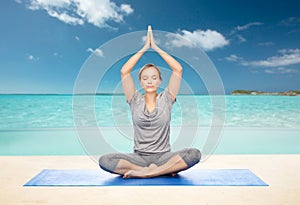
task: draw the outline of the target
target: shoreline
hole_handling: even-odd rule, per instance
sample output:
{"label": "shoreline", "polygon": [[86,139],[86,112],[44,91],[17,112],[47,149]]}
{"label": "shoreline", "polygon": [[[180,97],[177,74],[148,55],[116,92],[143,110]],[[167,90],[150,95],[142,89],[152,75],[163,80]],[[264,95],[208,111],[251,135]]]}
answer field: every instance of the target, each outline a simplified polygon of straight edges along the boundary
{"label": "shoreline", "polygon": [[294,90],[279,92],[267,92],[261,91],[245,90],[235,90],[231,92],[231,95],[253,95],[258,96],[256,95],[265,96],[300,96],[300,90]]}
{"label": "shoreline", "polygon": [[[5,156],[16,156],[21,155],[34,156],[45,155],[43,156],[68,155],[84,155],[88,153],[104,153],[96,151],[94,146],[101,147],[108,144],[112,146],[112,152],[118,151],[123,152],[132,152],[133,141],[127,139],[114,127],[101,127],[102,138],[93,131],[98,131],[99,127],[83,127],[80,132],[95,135],[93,144],[86,143],[76,130],[72,128],[37,129],[17,130],[12,130],[0,131],[0,155]],[[194,132],[190,133],[193,136],[187,146],[193,146],[202,149],[208,145],[206,140],[210,139],[210,143],[214,142],[215,150],[209,150],[216,154],[220,155],[224,154],[228,155],[233,154],[300,154],[300,147],[295,145],[300,145],[300,129],[282,128],[275,128],[273,129],[269,127],[259,128],[250,127],[246,128],[226,127],[222,129],[222,133],[216,139],[210,135],[210,127],[201,127],[198,131],[196,136]],[[180,148],[175,142],[181,131],[181,127],[172,127],[170,141],[172,149],[176,150]],[[118,127],[125,133],[133,133],[132,127]],[[191,127],[186,130],[195,130],[193,126]],[[207,149],[206,154],[210,154]]]}

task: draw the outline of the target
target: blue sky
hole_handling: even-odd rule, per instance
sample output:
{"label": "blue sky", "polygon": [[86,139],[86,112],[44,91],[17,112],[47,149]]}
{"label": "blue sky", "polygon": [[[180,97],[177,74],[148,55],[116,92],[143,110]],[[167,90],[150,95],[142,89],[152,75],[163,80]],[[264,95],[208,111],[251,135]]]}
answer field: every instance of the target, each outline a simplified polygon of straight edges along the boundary
{"label": "blue sky", "polygon": [[[296,0],[253,1],[191,0],[182,1],[176,0],[155,0],[151,1],[131,0],[125,1],[113,0],[4,0],[0,2],[0,93],[72,93],[75,81],[82,65],[92,53],[101,45],[121,35],[136,31],[146,30],[148,24],[152,24],[153,29],[170,32],[186,39],[186,46],[197,46],[203,49],[215,65],[223,82],[226,93],[239,89],[270,91],[300,90],[300,2]],[[116,75],[110,75],[119,80],[119,74],[116,70]]]}

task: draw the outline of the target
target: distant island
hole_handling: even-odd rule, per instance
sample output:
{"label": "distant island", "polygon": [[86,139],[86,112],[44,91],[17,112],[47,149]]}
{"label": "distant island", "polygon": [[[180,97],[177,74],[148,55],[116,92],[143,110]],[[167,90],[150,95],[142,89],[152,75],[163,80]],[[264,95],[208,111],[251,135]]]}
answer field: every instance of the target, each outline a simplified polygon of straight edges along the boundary
{"label": "distant island", "polygon": [[231,91],[231,95],[266,95],[283,96],[300,96],[300,90],[296,90],[281,92],[265,92],[259,91],[243,90],[236,90],[232,92]]}

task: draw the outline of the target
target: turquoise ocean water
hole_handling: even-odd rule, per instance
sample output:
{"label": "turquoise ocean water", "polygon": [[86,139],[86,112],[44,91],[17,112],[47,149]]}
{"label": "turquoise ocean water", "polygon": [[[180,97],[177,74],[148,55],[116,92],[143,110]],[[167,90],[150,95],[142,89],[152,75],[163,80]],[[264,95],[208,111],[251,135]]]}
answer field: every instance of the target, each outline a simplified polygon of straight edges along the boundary
{"label": "turquoise ocean water", "polygon": [[[73,95],[0,95],[0,155],[81,155],[86,153],[76,135],[73,117]],[[280,153],[287,154],[300,153],[300,97],[280,96],[221,96],[226,101],[223,109],[225,113],[225,121],[217,126],[224,126],[221,139],[214,153],[219,154],[275,154]],[[199,135],[204,134],[206,129],[212,126],[213,108],[210,96],[204,95],[189,96],[185,95],[179,95],[173,107],[171,127],[190,126],[198,126],[200,131]],[[97,95],[93,105],[85,105],[93,107],[96,121],[87,119],[80,122],[83,127],[98,126],[107,129],[118,126],[131,126],[131,120],[130,111],[123,95]],[[127,144],[119,144],[118,140],[114,141],[112,136],[110,143],[122,151],[131,151],[133,142],[129,140]],[[201,149],[201,138],[193,145]]]}

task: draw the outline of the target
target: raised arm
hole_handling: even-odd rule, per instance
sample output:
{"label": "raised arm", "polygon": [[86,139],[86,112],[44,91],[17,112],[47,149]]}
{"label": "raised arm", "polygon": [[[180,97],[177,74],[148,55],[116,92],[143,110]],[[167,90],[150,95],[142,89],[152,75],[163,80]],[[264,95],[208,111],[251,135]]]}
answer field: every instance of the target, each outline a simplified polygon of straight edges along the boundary
{"label": "raised arm", "polygon": [[121,70],[121,73],[122,85],[127,102],[128,101],[131,99],[134,94],[135,90],[134,83],[130,73],[131,73],[131,71],[138,61],[142,56],[150,47],[150,35],[149,30],[152,28],[148,27],[148,33],[147,31],[146,41],[144,47],[130,58],[123,66]]}
{"label": "raised arm", "polygon": [[150,29],[148,26],[148,33],[150,33],[150,40],[151,48],[157,52],[165,61],[170,67],[172,70],[173,71],[169,81],[168,88],[169,91],[172,96],[172,97],[174,101],[179,91],[182,75],[182,68],[181,64],[177,61],[171,56],[164,51],[159,48],[155,43],[151,27],[150,25]]}

